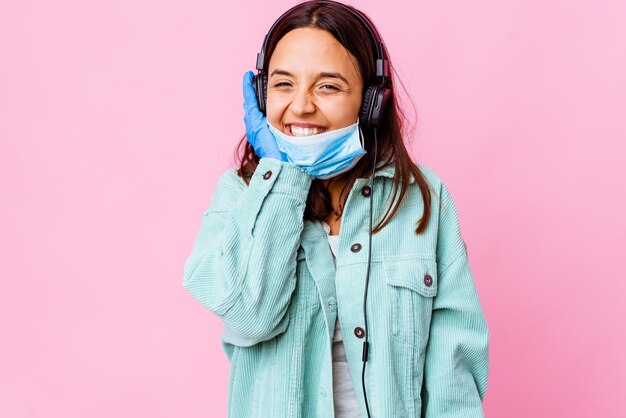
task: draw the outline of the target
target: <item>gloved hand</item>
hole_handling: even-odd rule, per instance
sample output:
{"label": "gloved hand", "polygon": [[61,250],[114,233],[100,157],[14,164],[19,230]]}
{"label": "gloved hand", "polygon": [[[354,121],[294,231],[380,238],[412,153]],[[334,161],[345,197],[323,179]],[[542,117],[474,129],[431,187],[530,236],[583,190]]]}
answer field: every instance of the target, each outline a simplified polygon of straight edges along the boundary
{"label": "gloved hand", "polygon": [[266,118],[259,109],[257,100],[252,82],[253,72],[249,71],[244,74],[243,83],[243,90],[244,102],[243,106],[245,111],[244,120],[246,128],[246,136],[248,141],[254,149],[257,155],[261,158],[267,157],[276,159],[280,161],[287,161],[287,156],[279,150],[276,140],[267,125]]}

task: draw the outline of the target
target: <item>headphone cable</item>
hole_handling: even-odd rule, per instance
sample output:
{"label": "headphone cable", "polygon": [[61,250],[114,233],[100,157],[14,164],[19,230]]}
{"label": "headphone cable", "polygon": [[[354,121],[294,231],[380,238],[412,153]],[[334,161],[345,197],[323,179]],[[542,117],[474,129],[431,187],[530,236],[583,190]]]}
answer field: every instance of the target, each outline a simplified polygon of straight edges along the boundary
{"label": "headphone cable", "polygon": [[365,386],[365,368],[368,356],[368,330],[366,308],[367,294],[371,261],[372,245],[372,229],[373,207],[374,185],[374,174],[376,169],[377,155],[377,128],[374,126],[374,152],[372,173],[370,178],[371,190],[370,194],[369,233],[368,256],[368,261],[366,274],[365,289],[363,303],[363,309],[365,332],[365,340],[363,343],[362,362],[363,360],[362,379],[363,392],[366,408],[368,418],[370,417],[370,413],[367,398]]}

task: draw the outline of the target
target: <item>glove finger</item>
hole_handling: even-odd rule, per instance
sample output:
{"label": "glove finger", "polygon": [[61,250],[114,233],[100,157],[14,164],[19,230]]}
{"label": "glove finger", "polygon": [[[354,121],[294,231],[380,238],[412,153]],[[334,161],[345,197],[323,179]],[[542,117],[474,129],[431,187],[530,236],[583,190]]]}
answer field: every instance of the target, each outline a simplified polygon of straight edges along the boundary
{"label": "glove finger", "polygon": [[252,71],[248,71],[244,73],[243,82],[243,94],[245,102],[247,103],[251,101],[256,102],[256,97],[254,89],[252,85],[253,73]]}
{"label": "glove finger", "polygon": [[243,81],[243,93],[244,101],[243,105],[246,115],[247,116],[251,114],[253,109],[256,98],[254,98],[254,90],[251,83],[252,77],[252,73],[253,72],[249,71],[244,74]]}
{"label": "glove finger", "polygon": [[248,119],[251,126],[256,132],[260,129],[267,129],[265,121],[266,119],[264,115],[260,112],[257,106],[255,106],[248,109],[247,112]]}

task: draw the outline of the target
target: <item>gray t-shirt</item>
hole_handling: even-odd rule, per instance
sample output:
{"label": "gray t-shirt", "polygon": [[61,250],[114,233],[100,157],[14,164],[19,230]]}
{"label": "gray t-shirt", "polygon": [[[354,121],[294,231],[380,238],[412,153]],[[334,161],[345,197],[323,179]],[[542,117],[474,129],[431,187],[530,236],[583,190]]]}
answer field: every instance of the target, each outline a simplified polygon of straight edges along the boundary
{"label": "gray t-shirt", "polygon": [[[346,358],[343,341],[338,319],[336,319],[332,346],[333,368],[333,393],[335,416],[337,418],[361,418],[358,405],[356,398],[352,381]],[[330,231],[329,225],[322,221],[322,224],[328,236],[329,245],[333,254],[333,258],[335,261],[339,243],[339,235],[329,235]]]}

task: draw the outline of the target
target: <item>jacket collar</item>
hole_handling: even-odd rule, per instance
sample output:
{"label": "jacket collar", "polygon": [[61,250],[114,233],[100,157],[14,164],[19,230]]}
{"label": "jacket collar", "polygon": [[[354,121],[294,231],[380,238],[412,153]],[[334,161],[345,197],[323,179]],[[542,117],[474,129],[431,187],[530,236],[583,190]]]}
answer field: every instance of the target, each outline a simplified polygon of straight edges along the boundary
{"label": "jacket collar", "polygon": [[[315,238],[319,236],[326,236],[326,233],[323,228],[319,221],[311,221],[307,220],[304,224],[304,228],[302,234],[302,238],[305,239]],[[375,177],[384,177],[388,178],[393,179],[395,172],[395,165],[391,164],[386,167],[382,168],[382,163],[377,163],[377,169],[375,173]],[[414,177],[411,173],[409,180],[409,184],[414,183]],[[369,176],[365,179],[369,180]]]}
{"label": "jacket collar", "polygon": [[[393,178],[395,174],[396,169],[394,164],[391,164],[383,168],[380,167],[384,164],[381,163],[377,164],[377,169],[374,176],[377,177],[382,177]],[[409,184],[413,184],[415,180],[413,175],[411,173],[409,180]]]}

